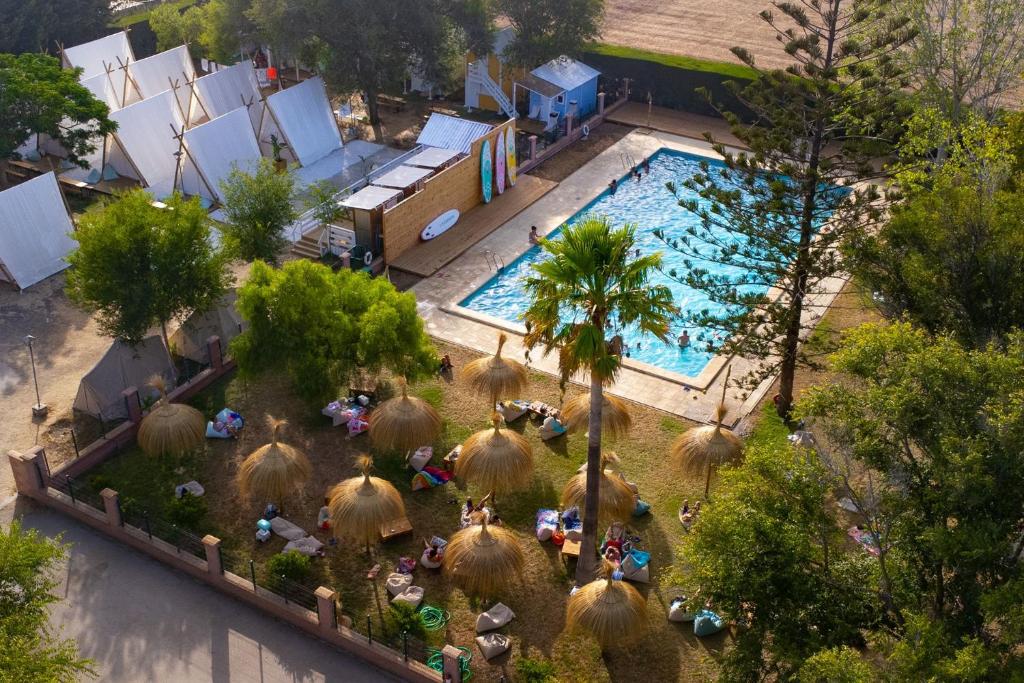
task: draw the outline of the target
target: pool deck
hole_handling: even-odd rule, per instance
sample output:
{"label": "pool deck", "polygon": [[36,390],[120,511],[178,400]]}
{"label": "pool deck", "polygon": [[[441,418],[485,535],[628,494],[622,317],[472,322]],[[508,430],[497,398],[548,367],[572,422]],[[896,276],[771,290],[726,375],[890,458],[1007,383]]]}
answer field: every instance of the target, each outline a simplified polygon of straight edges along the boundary
{"label": "pool deck", "polygon": [[[508,356],[525,360],[524,327],[459,307],[458,303],[496,274],[492,255],[507,264],[529,249],[528,234],[531,225],[537,225],[542,236],[554,231],[604,190],[610,179],[622,176],[624,154],[638,161],[663,148],[707,156],[716,156],[706,142],[652,130],[639,130],[631,133],[586,164],[541,198],[440,270],[412,287],[428,333],[438,338],[485,353],[494,353],[499,329],[511,333],[504,352]],[[700,423],[710,422],[722,392],[726,366],[730,367],[733,380],[744,376],[756,367],[755,362],[744,358],[718,356],[711,361],[699,377],[687,377],[628,360],[609,393]],[[726,425],[733,428],[754,409],[774,382],[770,377],[750,393],[731,385],[726,392]],[[837,278],[822,284],[824,293],[810,295],[804,318],[809,322],[819,320],[842,286],[843,280]],[[557,358],[534,352],[530,367],[557,376]],[[585,382],[587,377],[574,377],[575,381]]]}

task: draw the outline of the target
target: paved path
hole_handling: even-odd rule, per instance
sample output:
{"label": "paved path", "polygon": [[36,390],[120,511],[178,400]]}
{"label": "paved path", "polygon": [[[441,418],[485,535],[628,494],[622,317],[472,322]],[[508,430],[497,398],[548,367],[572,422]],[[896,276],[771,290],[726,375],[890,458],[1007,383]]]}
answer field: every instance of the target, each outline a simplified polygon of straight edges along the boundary
{"label": "paved path", "polygon": [[64,599],[53,610],[52,623],[77,640],[82,655],[95,660],[101,681],[110,683],[144,681],[184,683],[199,682],[341,682],[350,683],[388,681],[396,679],[287,625],[272,619],[95,532],[60,515],[26,502],[9,500],[0,511],[0,522],[7,526],[16,509],[24,524],[52,537],[61,534],[72,545],[67,564],[60,570],[58,591]]}

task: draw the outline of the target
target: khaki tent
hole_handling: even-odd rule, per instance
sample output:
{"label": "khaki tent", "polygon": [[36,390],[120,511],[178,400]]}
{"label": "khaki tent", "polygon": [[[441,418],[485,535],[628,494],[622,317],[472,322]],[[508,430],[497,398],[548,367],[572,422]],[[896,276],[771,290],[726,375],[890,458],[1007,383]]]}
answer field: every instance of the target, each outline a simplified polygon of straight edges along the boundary
{"label": "khaki tent", "polygon": [[171,347],[175,354],[203,365],[208,365],[210,361],[207,340],[214,335],[220,337],[222,354],[226,352],[229,342],[240,334],[244,328],[242,319],[235,306],[237,295],[232,292],[225,296],[212,308],[204,312],[191,315],[170,337]]}
{"label": "khaki tent", "polygon": [[147,338],[134,348],[118,341],[114,342],[97,364],[82,379],[73,405],[73,409],[103,420],[114,420],[128,417],[127,405],[121,392],[132,385],[138,389],[141,398],[158,398],[158,392],[147,385],[154,374],[162,376],[173,387],[173,368],[171,359],[160,336],[155,335]]}

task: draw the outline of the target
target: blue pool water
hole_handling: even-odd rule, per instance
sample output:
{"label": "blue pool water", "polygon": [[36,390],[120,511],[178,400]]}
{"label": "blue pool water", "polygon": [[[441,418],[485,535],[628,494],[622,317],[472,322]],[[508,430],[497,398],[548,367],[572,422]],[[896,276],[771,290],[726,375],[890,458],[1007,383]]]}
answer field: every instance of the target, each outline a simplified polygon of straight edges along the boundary
{"label": "blue pool water", "polygon": [[[682,197],[696,198],[696,194],[682,187],[683,182],[700,171],[700,163],[707,160],[713,168],[721,163],[714,160],[662,148],[650,159],[650,171],[639,183],[631,178],[621,179],[615,196],[605,191],[566,222],[570,225],[588,213],[608,216],[615,227],[629,222],[637,225],[637,247],[644,253],[662,252],[664,272],[686,273],[685,257],[654,236],[654,230],[663,229],[667,238],[684,237],[686,228],[699,223],[699,218],[680,206],[666,187],[667,181],[675,182]],[[681,320],[674,322],[669,344],[635,330],[619,330],[628,346],[631,359],[694,378],[699,374],[715,354],[706,351],[706,341],[713,334],[709,331],[689,326]],[[530,249],[459,304],[464,307],[511,322],[521,323],[529,304],[529,298],[521,279],[530,273],[531,265],[545,257],[538,245]],[[672,290],[675,302],[685,316],[687,311],[696,312],[706,309],[713,313],[724,312],[723,306],[708,299],[703,293],[679,283],[660,271],[652,277],[654,283],[666,285]],[[688,348],[682,350],[674,341],[685,327],[693,340]],[[714,273],[733,273],[735,269],[704,261],[701,265]],[[556,230],[548,236],[557,239],[561,230]]]}

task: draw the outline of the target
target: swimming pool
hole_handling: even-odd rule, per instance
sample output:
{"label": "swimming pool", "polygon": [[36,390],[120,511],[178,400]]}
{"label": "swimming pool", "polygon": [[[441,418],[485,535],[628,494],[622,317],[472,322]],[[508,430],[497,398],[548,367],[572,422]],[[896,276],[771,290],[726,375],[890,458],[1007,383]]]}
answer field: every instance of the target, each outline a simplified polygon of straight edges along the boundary
{"label": "swimming pool", "polygon": [[[723,165],[716,160],[663,148],[650,157],[650,173],[644,175],[640,183],[629,177],[620,180],[617,192],[613,195],[606,190],[566,222],[572,224],[588,213],[608,216],[615,227],[629,222],[637,225],[637,247],[644,253],[663,252],[663,271],[685,273],[687,269],[683,255],[667,247],[653,232],[661,228],[669,239],[685,236],[687,228],[699,224],[699,217],[680,206],[666,187],[667,181],[675,182],[682,197],[694,199],[697,194],[681,186],[682,182],[699,172],[701,162],[707,162],[713,167]],[[632,359],[661,369],[696,378],[716,353],[706,351],[706,342],[714,336],[711,331],[684,324],[683,318],[687,311],[696,312],[706,310],[713,314],[725,312],[724,306],[708,299],[706,295],[674,280],[663,272],[655,272],[652,278],[653,283],[669,286],[683,315],[673,324],[669,343],[664,343],[637,330],[620,330]],[[538,245],[530,249],[459,303],[462,307],[510,322],[522,324],[522,316],[529,306],[529,298],[521,279],[530,273],[531,265],[545,258]],[[733,273],[736,269],[709,262],[700,264],[713,273]],[[693,342],[683,350],[674,341],[686,328]],[[551,233],[548,237],[557,240],[561,229]]]}

